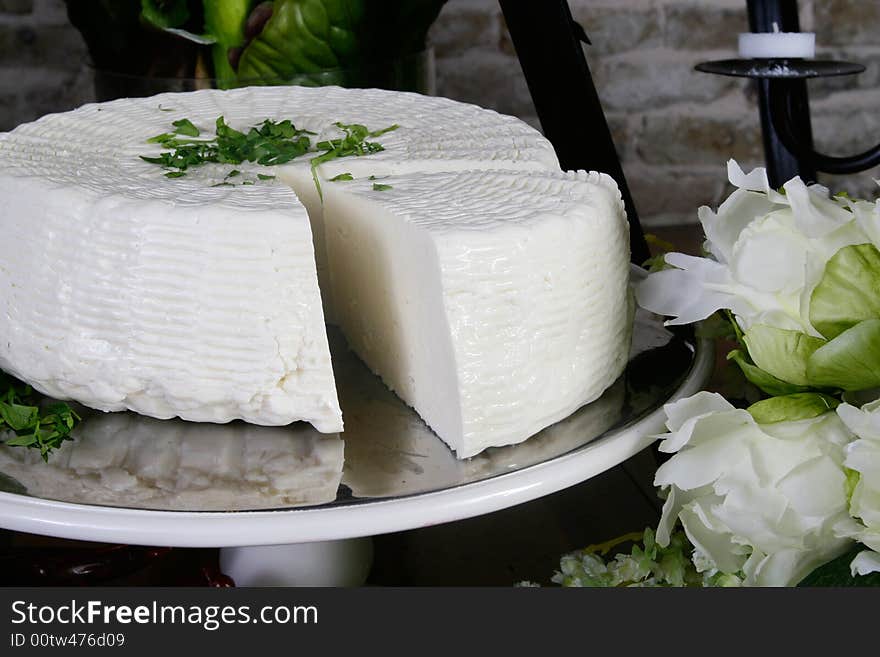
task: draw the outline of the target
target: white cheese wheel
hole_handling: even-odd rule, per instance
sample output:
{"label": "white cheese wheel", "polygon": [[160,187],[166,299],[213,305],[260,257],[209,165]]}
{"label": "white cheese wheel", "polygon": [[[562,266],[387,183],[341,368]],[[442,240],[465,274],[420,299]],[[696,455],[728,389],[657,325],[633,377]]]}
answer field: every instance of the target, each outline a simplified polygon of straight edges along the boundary
{"label": "white cheese wheel", "polygon": [[[321,168],[327,178],[344,169],[361,174],[470,168],[551,169],[557,166],[550,144],[521,121],[450,100],[374,90],[278,87],[171,94],[88,105],[72,112],[50,115],[0,136],[0,303],[0,367],[45,393],[107,411],[129,409],[154,417],[219,422],[240,418],[252,423],[277,425],[303,419],[326,433],[343,429],[322,315],[318,278],[324,276],[320,204],[313,213],[314,233],[303,205],[289,187],[278,181],[256,181],[257,165],[210,165],[190,170],[186,177],[171,179],[138,156],[159,154],[162,147],[145,143],[149,137],[169,130],[172,121],[187,118],[208,133],[219,115],[239,130],[268,119],[291,119],[299,127],[335,137],[334,121],[362,123],[375,130],[396,122],[401,128],[380,137],[386,151],[363,158],[348,158]],[[309,165],[305,162],[279,168],[279,177],[301,180]],[[234,167],[256,185],[218,186]]]}

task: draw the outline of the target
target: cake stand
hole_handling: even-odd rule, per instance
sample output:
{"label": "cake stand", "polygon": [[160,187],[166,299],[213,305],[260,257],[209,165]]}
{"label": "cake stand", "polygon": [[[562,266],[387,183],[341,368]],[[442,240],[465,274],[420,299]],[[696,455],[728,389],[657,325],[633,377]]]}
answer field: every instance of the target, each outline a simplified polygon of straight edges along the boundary
{"label": "cake stand", "polygon": [[221,568],[240,584],[347,584],[364,580],[370,563],[370,536],[459,520],[517,505],[580,483],[615,466],[649,445],[664,426],[663,404],[699,391],[710,374],[714,357],[711,343],[694,338],[690,331],[668,331],[657,317],[641,312],[635,318],[633,347],[625,373],[602,397],[520,445],[492,449],[460,462],[426,425],[351,354],[340,336],[331,331],[331,346],[346,426],[345,434],[323,436],[301,422],[287,427],[258,427],[241,423],[214,425],[155,420],[128,413],[87,413],[75,436],[44,463],[33,450],[0,446],[0,526],[8,529],[62,538],[152,546],[221,547]]}

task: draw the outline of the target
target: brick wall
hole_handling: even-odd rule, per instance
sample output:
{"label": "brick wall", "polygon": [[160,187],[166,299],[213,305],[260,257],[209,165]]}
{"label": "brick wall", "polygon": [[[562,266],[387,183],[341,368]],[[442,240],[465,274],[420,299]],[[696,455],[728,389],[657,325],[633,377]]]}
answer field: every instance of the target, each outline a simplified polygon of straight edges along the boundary
{"label": "brick wall", "polygon": [[[734,56],[737,32],[746,31],[745,0],[569,0],[573,12],[594,42],[586,51],[643,222],[655,225],[696,221],[696,206],[716,203],[725,193],[724,162],[733,156],[746,165],[761,164],[761,145],[754,95],[748,82],[694,73],[695,62]],[[91,99],[92,91],[83,41],[68,23],[62,0],[0,0],[0,130],[49,112],[69,109]],[[869,69],[861,76],[810,83],[814,129],[819,147],[836,155],[862,150],[880,139],[880,42],[880,3],[866,0],[813,0],[800,3],[802,29],[816,31],[820,54],[863,62]],[[437,55],[437,87],[440,94],[514,114],[537,126],[537,119],[496,0],[450,0],[430,33]],[[832,187],[873,197],[875,172],[826,180]]]}

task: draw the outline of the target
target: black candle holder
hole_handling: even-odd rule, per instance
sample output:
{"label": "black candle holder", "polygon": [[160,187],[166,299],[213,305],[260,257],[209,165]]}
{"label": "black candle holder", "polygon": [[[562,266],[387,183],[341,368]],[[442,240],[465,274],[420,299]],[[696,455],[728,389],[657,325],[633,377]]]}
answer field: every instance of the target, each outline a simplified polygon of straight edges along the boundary
{"label": "black candle holder", "polygon": [[[814,149],[806,83],[807,79],[858,74],[865,70],[865,66],[857,63],[833,60],[797,59],[727,59],[697,64],[695,68],[699,72],[754,79],[758,88],[758,99],[766,164],[770,184],[777,188],[794,176],[799,176],[807,182],[815,182],[818,171],[835,174],[848,174],[866,170],[880,164],[880,144],[855,155],[843,157],[830,156],[818,152]],[[786,32],[800,32],[796,0],[747,0],[750,27],[753,32],[772,32],[777,27]]]}

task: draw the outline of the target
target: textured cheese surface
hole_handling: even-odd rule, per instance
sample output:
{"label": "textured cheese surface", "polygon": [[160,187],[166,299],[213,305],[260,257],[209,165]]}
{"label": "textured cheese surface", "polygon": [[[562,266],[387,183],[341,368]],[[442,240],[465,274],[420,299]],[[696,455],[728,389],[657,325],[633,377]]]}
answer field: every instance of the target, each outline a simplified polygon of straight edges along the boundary
{"label": "textured cheese surface", "polygon": [[629,265],[628,229],[619,191],[610,177],[594,173],[472,171],[391,176],[378,181],[392,188],[377,192],[369,180],[328,184],[325,194],[325,225],[331,277],[339,323],[353,349],[462,457],[472,456],[487,447],[518,443],[598,397],[623,371],[629,349],[632,309],[628,286]]}
{"label": "textured cheese surface", "polygon": [[[282,178],[304,178],[308,161],[279,167],[279,181],[259,181],[254,174],[267,169],[250,164],[234,165],[255,185],[218,186],[233,165],[208,165],[190,170],[185,178],[166,179],[160,167],[143,162],[139,155],[157,155],[163,147],[145,143],[149,137],[169,130],[173,120],[189,118],[207,135],[221,114],[230,126],[243,129],[267,119],[287,119],[326,138],[339,135],[333,122],[362,123],[375,130],[396,122],[401,128],[382,136],[383,152],[363,158],[345,158],[368,170],[452,169],[471,164],[531,169],[557,166],[551,146],[538,133],[516,119],[444,99],[375,90],[328,88],[265,87],[223,91],[210,90],[88,105],[69,113],[50,115],[0,136],[0,227],[5,237],[0,247],[0,366],[43,392],[103,410],[132,409],[148,416],[218,422],[239,418],[259,424],[282,424],[304,419],[323,432],[342,430],[316,277],[325,278],[320,207],[313,207],[314,235],[303,205]],[[319,252],[316,267],[313,237]]]}
{"label": "textured cheese surface", "polygon": [[26,487],[30,496],[79,503],[159,509],[192,510],[224,510],[266,508],[325,503],[335,500],[342,475],[345,445],[338,435],[322,436],[308,429],[260,427],[239,423],[224,426],[144,419],[127,413],[88,417],[76,431],[77,439],[65,443],[43,464],[38,451],[0,446],[0,470]]}

